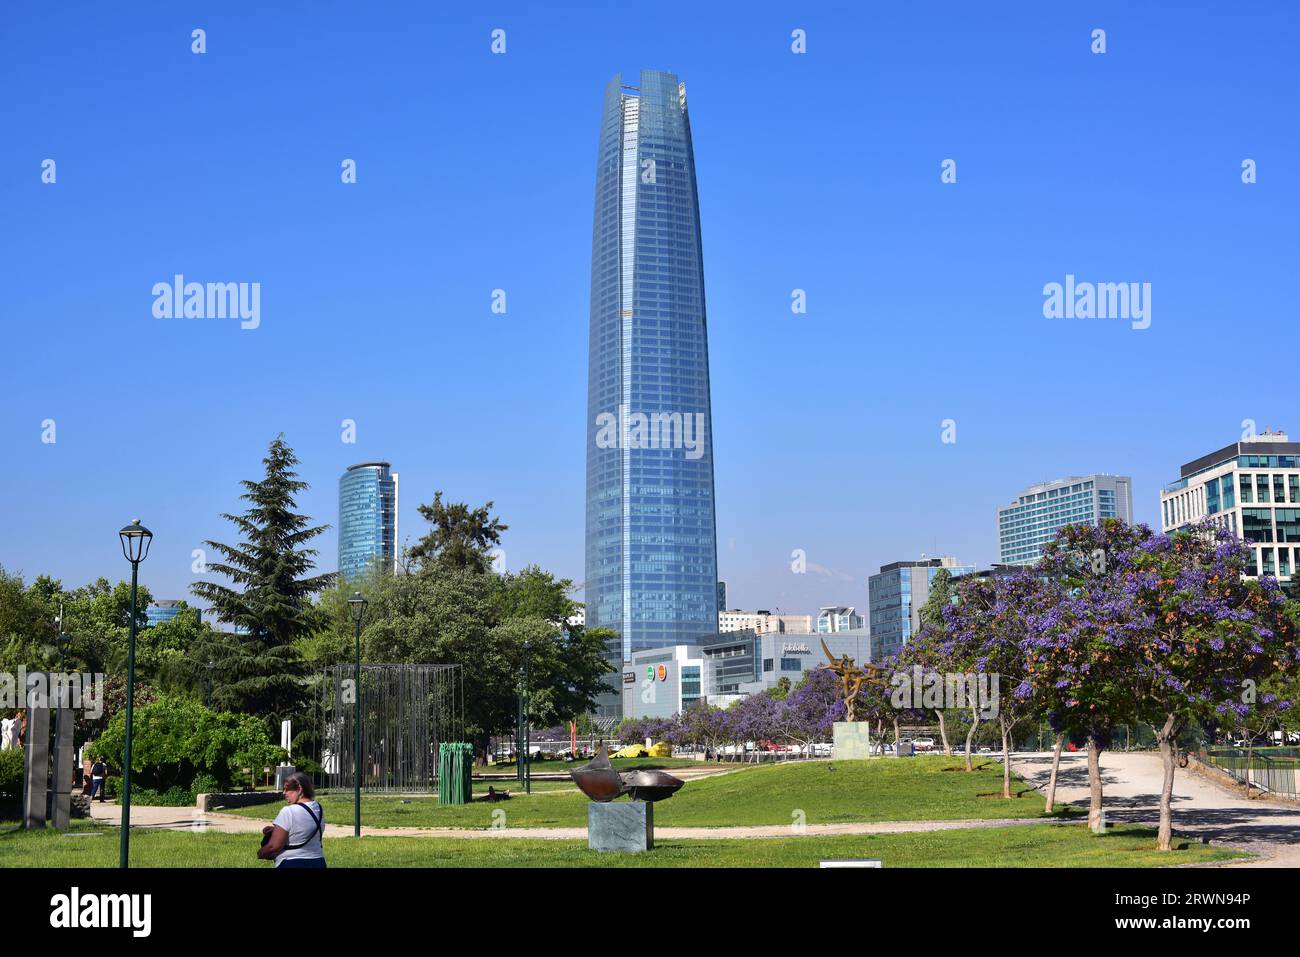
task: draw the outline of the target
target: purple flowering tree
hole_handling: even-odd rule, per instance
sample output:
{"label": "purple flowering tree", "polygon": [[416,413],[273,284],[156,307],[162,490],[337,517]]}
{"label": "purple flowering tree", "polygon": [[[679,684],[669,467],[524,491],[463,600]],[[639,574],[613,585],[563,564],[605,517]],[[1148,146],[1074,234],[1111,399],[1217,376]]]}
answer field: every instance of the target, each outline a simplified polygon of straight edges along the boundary
{"label": "purple flowering tree", "polygon": [[1097,525],[1071,525],[1060,530],[1035,568],[1045,588],[1051,589],[1040,603],[1029,610],[1022,650],[1025,661],[1025,680],[1040,712],[1056,735],[1046,808],[1052,812],[1061,751],[1065,740],[1086,740],[1090,797],[1089,823],[1095,830],[1101,826],[1104,799],[1099,755],[1110,743],[1112,728],[1119,721],[1132,719],[1132,700],[1124,680],[1130,636],[1135,628],[1134,609],[1115,589],[1115,578],[1130,568],[1137,549],[1152,536],[1149,528],[1108,518]]}
{"label": "purple flowering tree", "polygon": [[808,671],[792,689],[777,715],[778,734],[781,738],[802,746],[811,756],[811,745],[815,742],[830,741],[834,722],[844,720],[845,710],[839,680],[830,670],[818,668]]}
{"label": "purple flowering tree", "polygon": [[1206,522],[1168,536],[1153,536],[1142,543],[1114,577],[1118,594],[1131,603],[1138,626],[1127,632],[1125,685],[1130,689],[1138,716],[1152,725],[1163,758],[1164,778],[1160,799],[1159,850],[1169,850],[1172,830],[1171,802],[1176,763],[1175,747],[1178,734],[1194,720],[1212,719],[1221,707],[1242,704],[1243,690],[1278,673],[1293,674],[1300,658],[1293,621],[1287,611],[1287,601],[1274,578],[1243,579],[1249,548],[1221,526]]}

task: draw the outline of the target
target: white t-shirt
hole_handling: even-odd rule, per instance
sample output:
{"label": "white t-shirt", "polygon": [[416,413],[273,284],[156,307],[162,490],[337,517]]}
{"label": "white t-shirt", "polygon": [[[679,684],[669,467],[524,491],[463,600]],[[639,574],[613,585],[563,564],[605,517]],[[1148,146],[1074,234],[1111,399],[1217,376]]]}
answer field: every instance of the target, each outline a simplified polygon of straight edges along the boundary
{"label": "white t-shirt", "polygon": [[[324,825],[321,807],[315,800],[309,800],[298,805],[288,804],[280,810],[273,823],[288,832],[286,846],[306,843],[300,848],[282,851],[275,859],[277,868],[283,861],[306,858],[323,858],[323,849],[321,839]],[[321,828],[317,830],[316,819],[321,819]]]}

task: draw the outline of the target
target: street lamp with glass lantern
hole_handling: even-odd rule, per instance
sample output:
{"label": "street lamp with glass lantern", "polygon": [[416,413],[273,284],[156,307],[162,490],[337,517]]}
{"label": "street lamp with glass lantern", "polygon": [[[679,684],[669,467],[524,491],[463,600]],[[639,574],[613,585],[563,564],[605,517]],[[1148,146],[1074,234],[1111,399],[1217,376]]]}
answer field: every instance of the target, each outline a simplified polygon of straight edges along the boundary
{"label": "street lamp with glass lantern", "polygon": [[129,838],[130,816],[134,679],[135,647],[137,628],[137,598],[138,566],[147,556],[152,538],[152,532],[142,525],[139,519],[135,519],[131,524],[120,530],[119,535],[124,556],[131,563],[132,571],[128,651],[128,681],[126,695],[126,722],[120,831],[120,868],[127,868],[129,864]]}
{"label": "street lamp with glass lantern", "polygon": [[360,592],[355,592],[353,596],[347,600],[349,611],[355,625],[355,643],[354,698],[354,729],[355,733],[354,752],[354,836],[360,837],[361,817],[361,788],[362,762],[361,747],[362,741],[361,726],[361,627],[368,602]]}

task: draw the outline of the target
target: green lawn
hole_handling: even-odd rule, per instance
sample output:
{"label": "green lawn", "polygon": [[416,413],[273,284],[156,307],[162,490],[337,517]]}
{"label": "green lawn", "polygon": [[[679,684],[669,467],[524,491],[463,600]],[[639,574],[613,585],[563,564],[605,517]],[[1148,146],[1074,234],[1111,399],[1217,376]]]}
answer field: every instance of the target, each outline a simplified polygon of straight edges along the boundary
{"label": "green lawn", "polygon": [[[735,766],[730,765],[700,762],[690,758],[654,757],[628,758],[611,759],[611,765],[618,770],[647,769],[658,769],[669,770],[680,767],[709,768]],[[588,763],[585,758],[574,762],[566,762],[561,760],[535,761],[531,763],[532,773],[567,773],[571,770],[583,766]],[[507,773],[512,775],[516,774],[516,764],[512,762],[504,762],[483,767],[478,766],[474,767],[474,773]]]}
{"label": "green lawn", "polygon": [[[1151,828],[1117,827],[1103,836],[1093,835],[1083,824],[1041,825],[911,834],[706,841],[660,841],[649,854],[602,854],[588,850],[583,841],[393,837],[331,838],[325,840],[325,854],[330,867],[814,867],[824,859],[880,859],[886,867],[1146,867],[1222,861],[1249,855],[1197,843],[1176,842],[1177,850],[1163,855],[1153,850],[1156,834]],[[0,832],[0,867],[116,867],[118,860],[117,829],[79,823],[78,836],[61,835],[53,830]],[[142,829],[131,836],[132,865],[138,867],[270,867],[255,859],[257,835],[182,833]]]}
{"label": "green lawn", "polygon": [[[983,759],[974,773],[963,772],[960,759],[940,755],[903,759],[878,759],[866,761],[812,761],[753,767],[687,783],[676,795],[656,807],[656,824],[666,826],[787,825],[801,818],[807,824],[912,820],[940,820],[1036,817],[1044,813],[1043,796],[1016,778],[1012,800],[1001,799],[1001,764]],[[568,789],[555,793],[517,794],[505,803],[440,806],[434,798],[414,798],[408,805],[393,797],[363,796],[362,823],[377,827],[423,826],[490,827],[496,809],[505,811],[507,827],[585,826],[587,798]],[[327,822],[352,824],[352,796],[332,793],[321,798]],[[281,807],[275,803],[228,812],[270,821]]]}

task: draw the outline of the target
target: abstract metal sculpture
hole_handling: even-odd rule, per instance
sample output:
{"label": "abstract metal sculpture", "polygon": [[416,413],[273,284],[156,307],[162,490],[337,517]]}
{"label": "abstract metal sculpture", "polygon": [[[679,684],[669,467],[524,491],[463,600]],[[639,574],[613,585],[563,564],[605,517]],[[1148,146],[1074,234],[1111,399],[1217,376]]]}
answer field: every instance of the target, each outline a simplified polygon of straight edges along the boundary
{"label": "abstract metal sculpture", "polygon": [[856,699],[863,684],[870,684],[887,687],[889,683],[882,669],[869,663],[863,668],[856,666],[852,657],[845,655],[838,657],[832,654],[823,637],[821,643],[829,663],[819,666],[818,670],[830,670],[840,677],[843,698],[846,710],[846,722],[856,722]]}
{"label": "abstract metal sculpture", "polygon": [[609,760],[606,746],[602,743],[595,757],[587,764],[570,772],[572,778],[580,790],[593,801],[606,804],[626,793],[632,801],[653,802],[669,798],[686,782],[663,771],[647,770],[620,772],[613,768]]}

